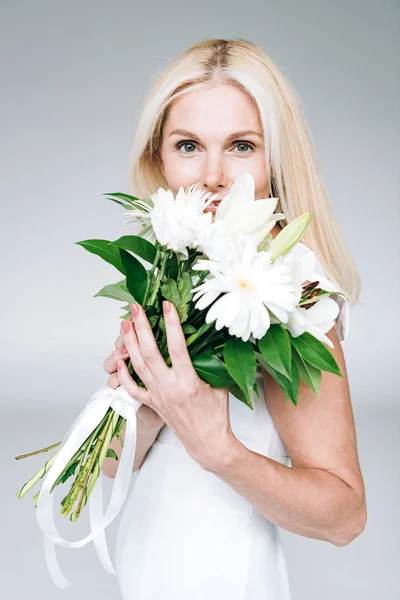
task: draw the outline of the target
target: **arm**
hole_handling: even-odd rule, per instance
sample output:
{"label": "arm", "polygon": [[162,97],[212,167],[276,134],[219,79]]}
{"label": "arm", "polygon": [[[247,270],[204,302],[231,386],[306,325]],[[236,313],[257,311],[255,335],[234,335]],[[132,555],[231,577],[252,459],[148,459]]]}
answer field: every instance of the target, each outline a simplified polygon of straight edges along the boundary
{"label": "arm", "polygon": [[303,382],[299,382],[298,404],[286,403],[283,392],[270,375],[263,371],[266,402],[273,421],[290,455],[292,467],[288,467],[263,455],[251,451],[235,438],[228,443],[230,447],[225,449],[223,460],[207,469],[219,477],[245,498],[265,517],[284,529],[304,536],[327,541],[337,546],[347,545],[363,531],[367,517],[364,485],[358,458],[355,429],[345,362],[341,345],[334,326],[326,335],[331,339],[335,347],[331,351],[343,374],[343,378],[322,370],[320,393],[318,399]]}
{"label": "arm", "polygon": [[[137,436],[135,456],[133,467],[133,472],[139,470],[149,450],[153,444],[160,430],[165,424],[161,417],[157,413],[147,406],[143,404],[137,412]],[[111,478],[115,478],[119,463],[113,458],[107,457],[102,466],[102,472],[107,476]],[[117,437],[114,437],[110,446],[116,453],[119,460],[122,452],[122,447]],[[124,424],[121,433],[121,437],[124,443],[126,430],[126,424]]]}

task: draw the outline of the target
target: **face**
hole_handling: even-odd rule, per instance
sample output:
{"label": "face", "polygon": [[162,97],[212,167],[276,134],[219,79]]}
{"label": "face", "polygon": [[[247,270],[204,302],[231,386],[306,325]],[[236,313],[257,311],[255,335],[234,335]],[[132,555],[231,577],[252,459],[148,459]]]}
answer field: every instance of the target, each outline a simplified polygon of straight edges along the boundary
{"label": "face", "polygon": [[268,198],[270,194],[270,185],[266,172],[262,126],[257,109],[251,98],[243,90],[228,84],[224,84],[220,86],[188,93],[175,101],[163,130],[161,150],[162,172],[172,192],[176,195],[180,186],[186,188],[197,182],[200,190],[217,194],[220,199],[224,198],[239,175],[247,173],[254,177],[256,199]]}

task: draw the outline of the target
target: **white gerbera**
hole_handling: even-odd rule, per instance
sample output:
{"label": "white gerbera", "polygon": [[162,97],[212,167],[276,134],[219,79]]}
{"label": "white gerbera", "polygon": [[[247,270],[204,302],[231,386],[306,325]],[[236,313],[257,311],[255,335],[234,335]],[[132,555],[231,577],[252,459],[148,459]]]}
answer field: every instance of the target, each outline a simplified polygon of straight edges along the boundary
{"label": "white gerbera", "polygon": [[147,233],[146,238],[153,242],[155,237],[163,247],[164,246],[187,258],[188,256],[187,248],[196,248],[198,243],[197,236],[205,237],[204,231],[211,226],[212,212],[203,213],[204,209],[212,202],[216,195],[211,196],[211,192],[205,193],[197,189],[197,183],[185,189],[181,186],[175,198],[171,190],[159,188],[157,193],[151,195],[153,207],[143,203],[140,209],[126,213],[129,217],[138,218]]}
{"label": "white gerbera", "polygon": [[269,310],[282,322],[286,322],[297,303],[296,288],[292,282],[289,266],[284,263],[275,264],[270,261],[270,252],[259,252],[251,239],[240,234],[233,238],[227,238],[225,254],[220,256],[219,260],[199,260],[192,269],[209,270],[209,276],[197,287],[192,290],[194,294],[195,308],[202,309],[215,302],[206,314],[206,323],[216,320],[215,329],[219,330],[226,325],[230,334],[247,341],[252,334],[254,338],[263,338],[271,323]]}

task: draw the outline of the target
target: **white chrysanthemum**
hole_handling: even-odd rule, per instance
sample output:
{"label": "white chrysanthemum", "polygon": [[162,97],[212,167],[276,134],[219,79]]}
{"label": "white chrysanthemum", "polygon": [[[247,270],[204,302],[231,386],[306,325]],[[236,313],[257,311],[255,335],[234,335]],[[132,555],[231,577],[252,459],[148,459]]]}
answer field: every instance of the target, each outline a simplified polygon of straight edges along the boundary
{"label": "white chrysanthemum", "polygon": [[254,242],[246,236],[239,235],[235,238],[227,238],[225,254],[218,260],[200,260],[192,267],[199,270],[209,270],[209,276],[197,287],[192,290],[195,294],[193,298],[196,308],[203,309],[213,303],[206,316],[206,323],[216,320],[215,328],[219,330],[224,326],[228,328],[230,334],[247,341],[252,334],[254,338],[263,338],[271,323],[270,310],[280,322],[286,322],[298,301],[298,291],[292,282],[289,266],[283,263],[279,264],[270,263],[270,252],[258,252]]}
{"label": "white chrysanthemum", "polygon": [[171,190],[159,188],[157,193],[151,195],[153,206],[144,205],[140,210],[127,212],[128,217],[137,217],[149,234],[145,237],[153,242],[155,237],[160,244],[172,250],[186,258],[188,257],[187,248],[197,248],[197,236],[204,236],[204,231],[211,226],[212,218],[212,212],[204,213],[204,209],[212,202],[216,195],[211,196],[211,192],[204,193],[197,189],[197,183],[184,190],[181,186],[175,198]]}

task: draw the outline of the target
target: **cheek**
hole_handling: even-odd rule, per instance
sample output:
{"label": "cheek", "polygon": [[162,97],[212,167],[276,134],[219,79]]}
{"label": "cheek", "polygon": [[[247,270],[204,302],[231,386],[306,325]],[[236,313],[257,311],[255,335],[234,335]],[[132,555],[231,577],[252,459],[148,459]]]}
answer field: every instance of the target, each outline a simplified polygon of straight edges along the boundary
{"label": "cheek", "polygon": [[179,187],[187,188],[199,180],[199,167],[197,161],[191,160],[183,160],[179,157],[175,155],[169,155],[164,160],[164,176],[167,182],[169,188],[174,194],[178,193]]}

